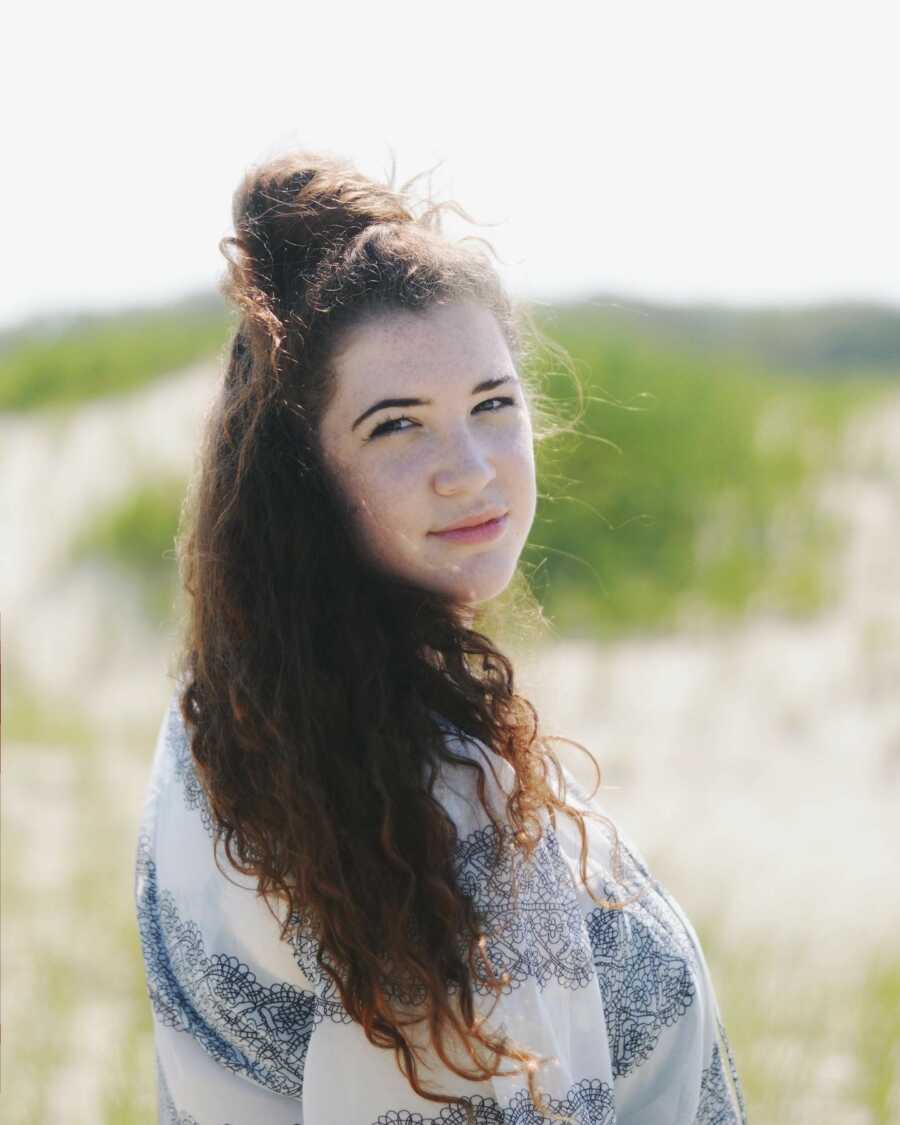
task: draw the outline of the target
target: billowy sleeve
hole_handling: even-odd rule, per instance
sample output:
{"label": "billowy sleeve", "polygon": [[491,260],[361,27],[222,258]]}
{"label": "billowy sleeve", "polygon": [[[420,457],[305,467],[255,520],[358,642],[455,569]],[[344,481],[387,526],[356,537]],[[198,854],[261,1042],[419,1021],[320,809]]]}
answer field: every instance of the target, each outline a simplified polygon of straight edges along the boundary
{"label": "billowy sleeve", "polygon": [[256,894],[256,885],[223,862],[224,875],[214,861],[212,816],[194,768],[177,701],[173,695],[160,728],[137,841],[134,888],[136,919],[153,1022],[159,1125],[304,1125],[301,1104],[306,1053],[316,1021],[322,1018],[321,1005],[310,983],[301,975],[289,945],[280,941],[277,923]]}
{"label": "billowy sleeve", "polygon": [[[627,874],[649,887],[643,899],[620,910],[599,909],[579,882],[580,839],[573,823],[558,814],[555,829],[545,818],[543,836],[529,860],[514,844],[505,806],[515,776],[511,765],[476,741],[447,735],[450,750],[479,760],[485,772],[485,793],[507,847],[497,851],[498,831],[479,800],[475,769],[443,762],[434,792],[458,829],[453,869],[482,918],[486,957],[504,984],[500,994],[473,979],[473,999],[488,1029],[548,1060],[536,1071],[536,1085],[551,1114],[538,1113],[529,1096],[527,1074],[500,1075],[474,1084],[448,1069],[436,1053],[423,1052],[419,1075],[424,1087],[449,1095],[445,1105],[417,1096],[390,1049],[375,1047],[343,1008],[331,979],[316,964],[317,945],[300,931],[289,941],[280,940],[278,926],[246,878],[222,875],[213,863],[211,821],[174,701],[160,734],[138,851],[136,901],[156,1038],[161,1122],[195,1125],[464,1125],[544,1125],[564,1117],[574,1125],[732,1125],[744,1122],[733,1088],[731,1059],[719,1045],[717,1009],[691,926],[645,869],[636,851],[623,846]],[[633,892],[612,880],[608,838],[589,820],[591,886],[598,897],[615,900]],[[515,1060],[502,1060],[501,1070],[514,1070]]]}
{"label": "billowy sleeve", "polygon": [[[454,752],[478,760],[485,772],[485,796],[500,824],[496,829],[478,797],[475,770],[462,766],[446,769],[436,793],[454,821],[459,839],[453,864],[461,887],[471,898],[483,922],[486,955],[495,974],[506,982],[499,993],[478,981],[473,981],[476,1009],[489,1016],[486,1027],[546,1060],[535,1072],[540,1095],[552,1112],[580,1125],[616,1122],[613,1064],[587,920],[569,866],[555,831],[544,818],[543,835],[529,860],[516,844],[506,811],[506,799],[512,791],[514,772],[511,765],[476,741],[451,738],[448,744]],[[529,1093],[526,1073],[493,1077],[489,1094],[477,1103],[486,1121],[543,1123],[554,1118],[538,1113]],[[516,1069],[515,1060],[503,1060],[501,1070]]]}
{"label": "billowy sleeve", "polygon": [[493,1012],[487,1024],[547,1060],[535,1073],[540,1095],[553,1114],[537,1112],[529,1095],[526,1074],[494,1077],[480,1105],[485,1121],[548,1123],[561,1115],[575,1125],[746,1125],[743,1095],[699,939],[682,909],[651,874],[637,848],[586,793],[563,765],[567,801],[580,810],[602,815],[584,820],[589,847],[586,885],[580,874],[581,840],[574,820],[557,812],[555,827],[542,809],[543,837],[529,860],[515,847],[505,808],[514,783],[514,767],[476,740],[451,735],[447,744],[458,753],[477,759],[485,770],[486,796],[510,845],[498,860],[495,850],[497,832],[477,796],[475,771],[462,765],[447,770],[439,794],[457,826],[459,842],[454,863],[460,882],[485,920],[487,955],[496,974],[509,980],[495,1005],[495,993],[473,982],[477,1009]]}

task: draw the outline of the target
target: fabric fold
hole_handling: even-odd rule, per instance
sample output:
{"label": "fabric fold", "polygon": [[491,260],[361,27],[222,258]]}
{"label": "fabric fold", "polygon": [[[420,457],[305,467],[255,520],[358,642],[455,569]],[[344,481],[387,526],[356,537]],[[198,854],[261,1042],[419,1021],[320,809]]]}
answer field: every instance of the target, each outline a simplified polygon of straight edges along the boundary
{"label": "fabric fold", "polygon": [[[512,766],[479,742],[442,723],[450,750],[484,767],[486,798],[499,823],[495,827],[479,799],[474,768],[442,761],[433,792],[458,830],[453,870],[482,920],[485,954],[502,984],[499,998],[483,979],[473,981],[473,1001],[487,1028],[549,1060],[536,1071],[536,1084],[554,1116],[536,1111],[525,1074],[500,1075],[476,1084],[453,1073],[426,1042],[420,1076],[426,1087],[466,1101],[441,1105],[415,1094],[392,1053],[371,1044],[315,965],[316,944],[300,923],[286,941],[250,879],[215,866],[210,813],[196,775],[175,694],[160,728],[139,835],[135,871],[135,903],[156,1040],[160,1122],[196,1125],[401,1125],[543,1125],[562,1116],[574,1125],[747,1125],[743,1094],[699,941],[683,911],[651,874],[638,850],[613,823],[587,819],[589,887],[610,906],[597,906],[580,879],[580,838],[575,823],[558,813],[555,827],[542,809],[543,835],[530,858],[519,847],[505,808],[515,777]],[[569,771],[564,771],[569,803],[597,812]],[[613,862],[618,837],[620,868]]]}

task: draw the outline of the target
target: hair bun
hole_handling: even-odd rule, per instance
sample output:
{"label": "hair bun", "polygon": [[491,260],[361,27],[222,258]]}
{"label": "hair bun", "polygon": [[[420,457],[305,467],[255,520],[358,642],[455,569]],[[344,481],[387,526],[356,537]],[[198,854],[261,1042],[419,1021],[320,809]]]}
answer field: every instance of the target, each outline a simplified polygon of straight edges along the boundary
{"label": "hair bun", "polygon": [[300,150],[272,159],[247,171],[233,196],[232,213],[237,240],[262,271],[277,270],[277,263],[289,258],[294,269],[306,273],[329,252],[338,248],[373,224],[412,221],[414,217],[399,193],[364,176],[349,162],[334,156]]}

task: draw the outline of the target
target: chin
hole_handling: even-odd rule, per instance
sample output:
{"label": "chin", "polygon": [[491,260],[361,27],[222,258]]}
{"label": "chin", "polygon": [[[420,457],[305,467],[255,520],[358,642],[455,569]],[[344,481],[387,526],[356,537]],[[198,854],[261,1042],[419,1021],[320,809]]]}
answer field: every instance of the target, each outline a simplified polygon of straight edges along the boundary
{"label": "chin", "polygon": [[512,576],[510,575],[480,582],[473,582],[455,585],[450,591],[462,604],[474,607],[486,603],[501,595],[508,586]]}
{"label": "chin", "polygon": [[392,568],[404,574],[407,581],[435,591],[463,605],[477,606],[498,597],[508,586],[515,572],[517,557],[502,559],[495,558],[488,560],[485,555],[480,560],[474,557],[466,561],[459,567],[449,571],[443,566],[439,567],[437,575],[434,569],[409,564],[409,560],[403,560],[404,566],[397,561]]}

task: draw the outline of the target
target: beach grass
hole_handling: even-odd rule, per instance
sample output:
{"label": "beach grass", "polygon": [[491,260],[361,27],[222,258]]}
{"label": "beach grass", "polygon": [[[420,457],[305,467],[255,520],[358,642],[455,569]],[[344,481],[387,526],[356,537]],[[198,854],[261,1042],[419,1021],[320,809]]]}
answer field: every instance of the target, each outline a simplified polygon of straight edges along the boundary
{"label": "beach grass", "polygon": [[66,412],[94,398],[129,392],[194,362],[221,353],[227,340],[228,322],[224,311],[214,308],[188,314],[174,307],[88,318],[59,331],[28,334],[7,342],[0,350],[0,411],[22,413],[50,408]]}
{"label": "beach grass", "polygon": [[572,378],[551,354],[537,369],[551,398],[575,424],[575,432],[538,451],[541,499],[524,560],[534,573],[534,587],[560,635],[610,638],[640,631],[677,630],[688,615],[725,622],[761,609],[798,617],[816,612],[833,594],[829,567],[841,531],[816,508],[815,493],[851,418],[861,407],[896,388],[896,378],[879,377],[818,380],[755,367],[733,358],[674,349],[634,335],[616,336],[579,320],[566,320],[556,329],[585,392],[580,416]]}

